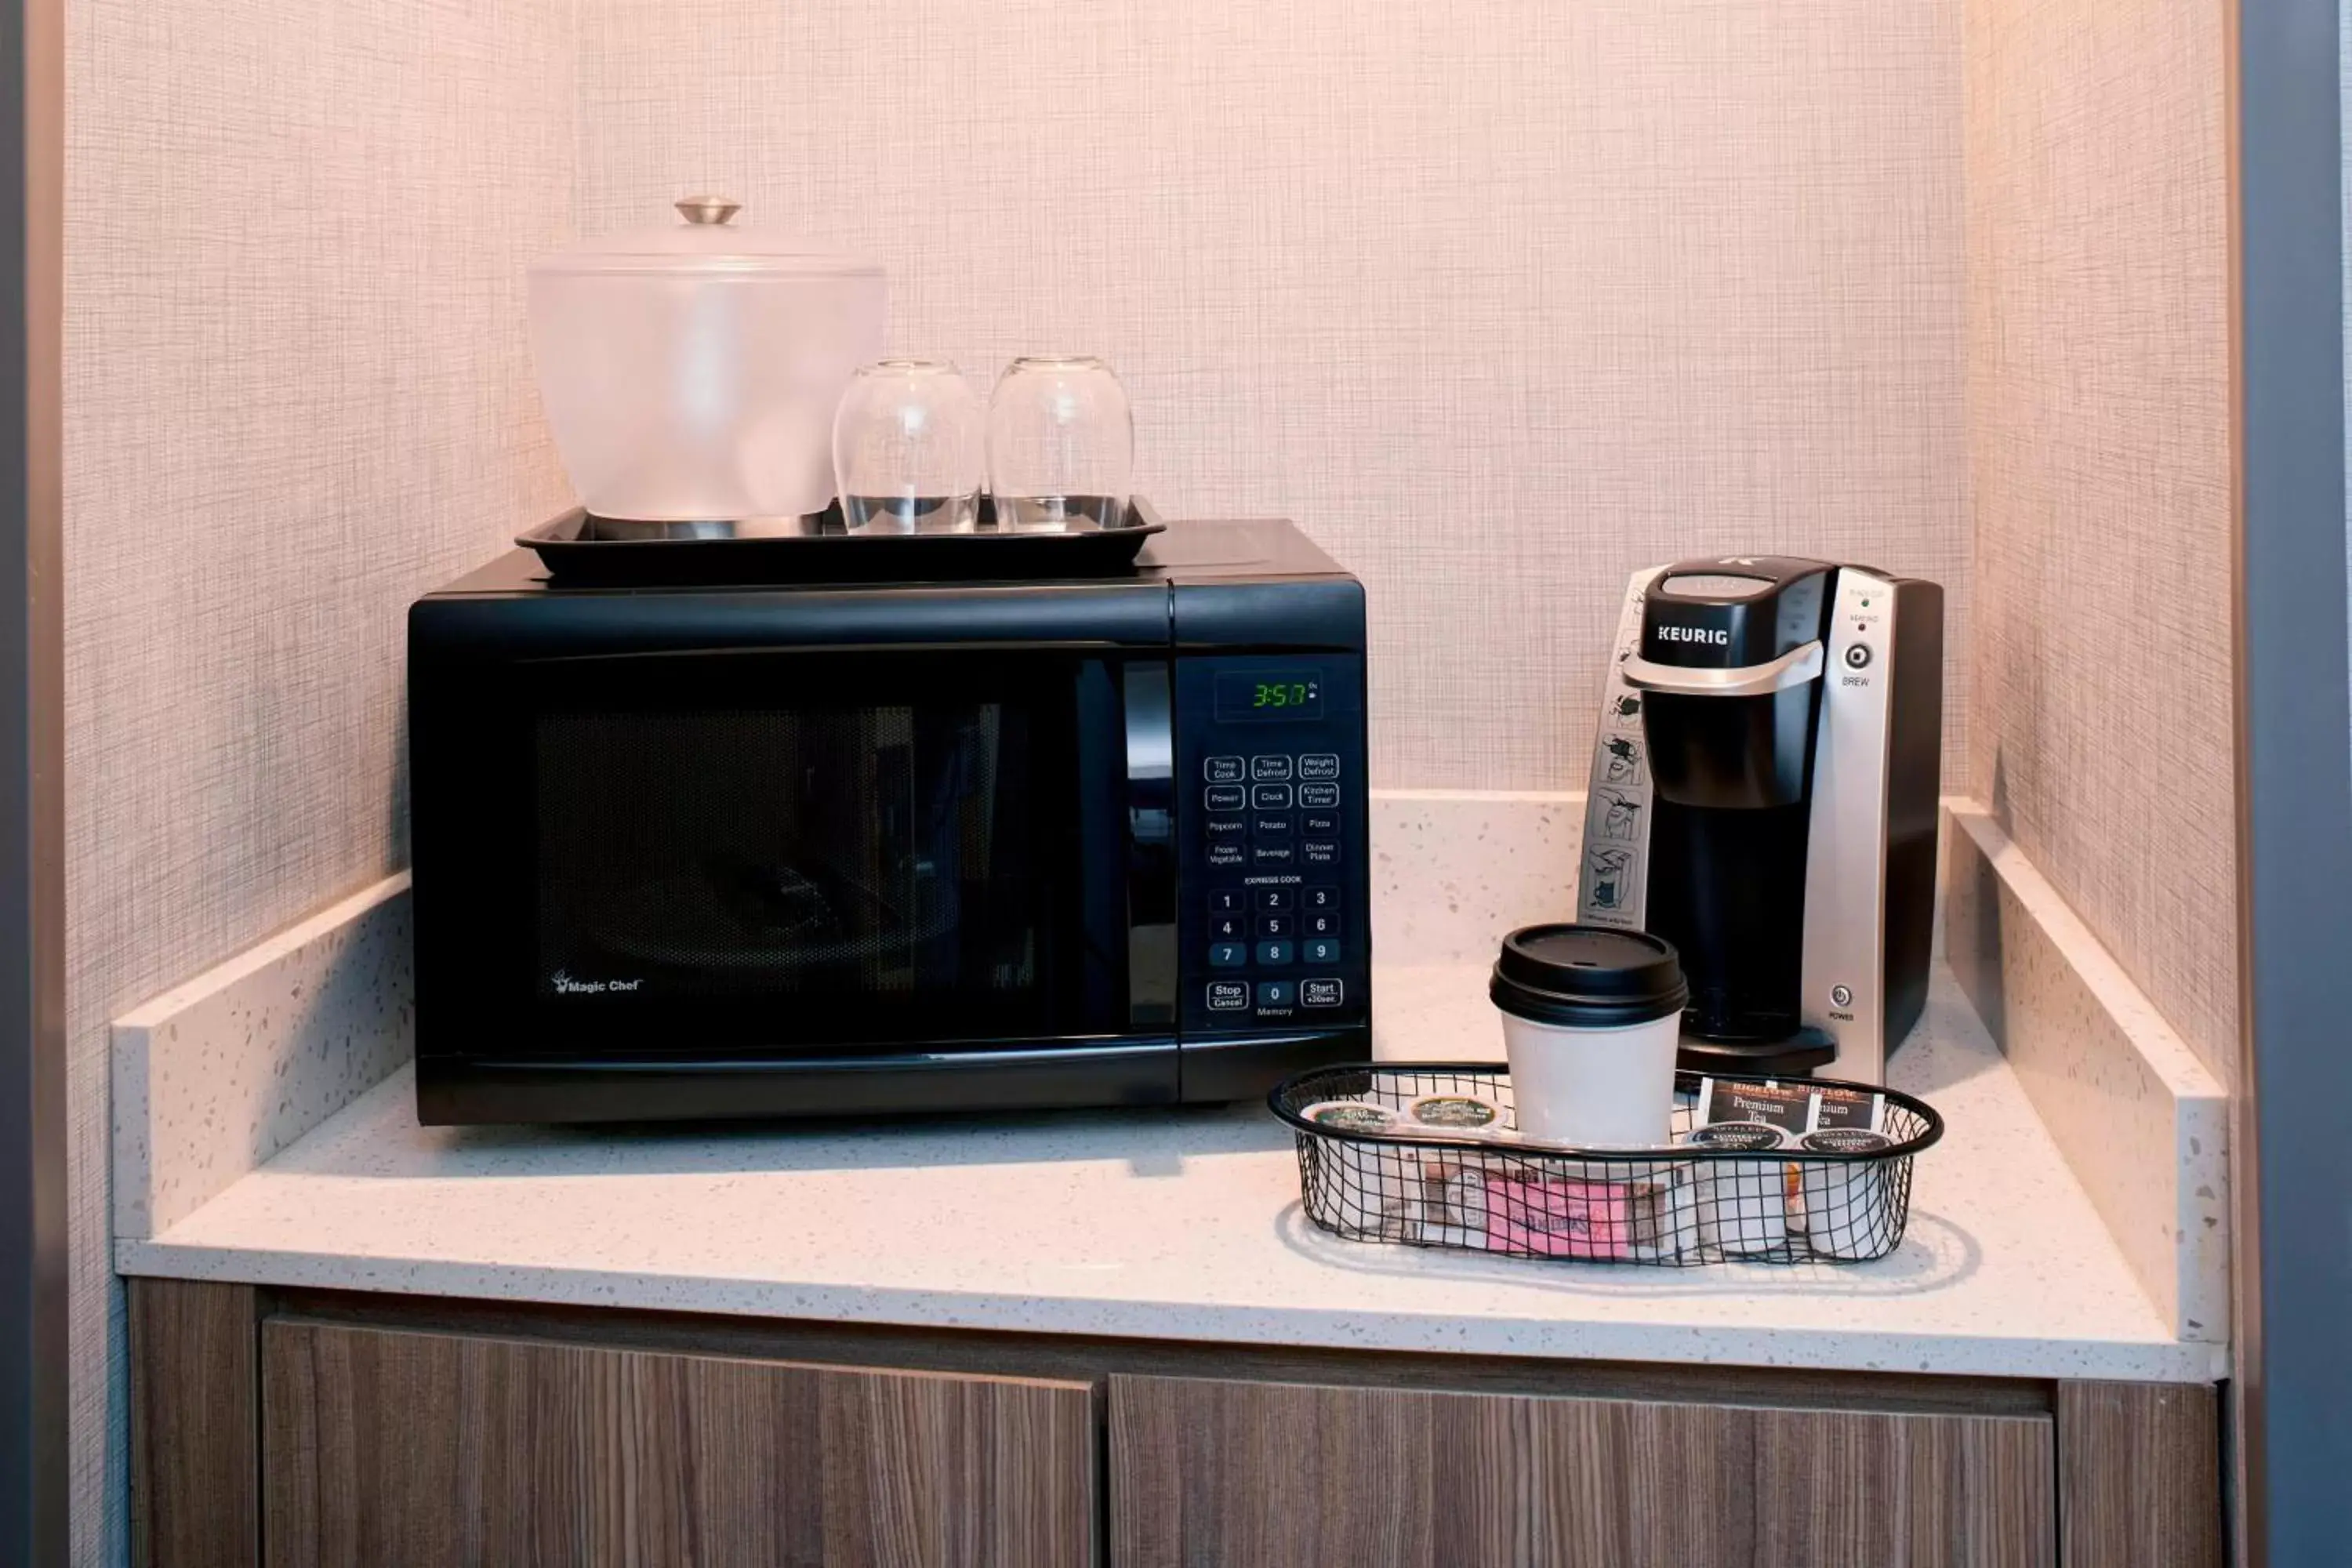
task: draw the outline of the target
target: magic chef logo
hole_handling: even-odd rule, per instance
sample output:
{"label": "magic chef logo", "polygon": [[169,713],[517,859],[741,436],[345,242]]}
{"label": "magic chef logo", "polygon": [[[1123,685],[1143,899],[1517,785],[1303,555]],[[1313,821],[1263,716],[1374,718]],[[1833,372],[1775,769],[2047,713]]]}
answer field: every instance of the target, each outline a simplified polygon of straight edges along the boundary
{"label": "magic chef logo", "polygon": [[1660,625],[1654,629],[1661,641],[1727,646],[1728,633],[1727,628],[1670,625]]}
{"label": "magic chef logo", "polygon": [[583,981],[574,979],[560,969],[550,977],[550,984],[556,993],[563,994],[594,994],[635,992],[644,984],[643,979]]}

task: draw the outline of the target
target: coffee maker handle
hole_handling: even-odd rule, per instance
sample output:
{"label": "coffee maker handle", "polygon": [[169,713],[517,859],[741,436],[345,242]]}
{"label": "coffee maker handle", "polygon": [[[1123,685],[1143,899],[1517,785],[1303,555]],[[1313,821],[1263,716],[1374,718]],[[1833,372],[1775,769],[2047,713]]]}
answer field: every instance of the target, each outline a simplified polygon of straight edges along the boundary
{"label": "coffee maker handle", "polygon": [[1824,650],[1820,640],[1811,640],[1764,664],[1725,668],[1667,666],[1653,662],[1636,654],[1623,660],[1621,667],[1627,684],[1640,689],[1686,696],[1744,697],[1769,695],[1820,679],[1825,667]]}

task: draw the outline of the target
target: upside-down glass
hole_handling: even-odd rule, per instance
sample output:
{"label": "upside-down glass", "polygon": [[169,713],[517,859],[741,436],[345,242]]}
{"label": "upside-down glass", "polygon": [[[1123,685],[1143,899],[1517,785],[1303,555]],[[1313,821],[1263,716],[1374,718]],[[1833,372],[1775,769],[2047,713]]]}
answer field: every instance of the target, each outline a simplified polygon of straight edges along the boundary
{"label": "upside-down glass", "polygon": [[989,470],[999,525],[1022,531],[1063,531],[1076,524],[1122,526],[1129,496],[1133,458],[1133,418],[1123,387],[1107,363],[1093,356],[1019,357],[1007,368],[993,390],[988,410]]}
{"label": "upside-down glass", "polygon": [[985,464],[986,412],[977,395],[952,363],[942,361],[897,359],[881,361],[857,370],[836,411],[833,437],[835,474],[845,523],[850,531],[866,532],[969,532],[975,527]]}

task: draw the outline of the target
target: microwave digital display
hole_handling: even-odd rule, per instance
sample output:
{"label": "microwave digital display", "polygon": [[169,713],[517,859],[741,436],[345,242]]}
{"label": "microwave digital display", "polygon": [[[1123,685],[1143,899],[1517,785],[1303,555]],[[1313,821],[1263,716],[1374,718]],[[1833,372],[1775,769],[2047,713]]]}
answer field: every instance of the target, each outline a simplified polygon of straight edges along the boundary
{"label": "microwave digital display", "polygon": [[1215,684],[1215,714],[1219,721],[1312,721],[1323,718],[1322,693],[1318,676],[1310,670],[1221,671]]}

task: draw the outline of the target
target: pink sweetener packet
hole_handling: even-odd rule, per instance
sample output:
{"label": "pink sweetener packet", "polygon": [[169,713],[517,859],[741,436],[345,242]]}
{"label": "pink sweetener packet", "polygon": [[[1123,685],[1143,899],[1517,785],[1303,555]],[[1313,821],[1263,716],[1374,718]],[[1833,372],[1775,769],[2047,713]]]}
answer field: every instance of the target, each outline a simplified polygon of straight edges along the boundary
{"label": "pink sweetener packet", "polygon": [[1625,1183],[1560,1178],[1529,1178],[1486,1172],[1486,1237],[1489,1249],[1522,1251],[1542,1256],[1593,1259],[1624,1258],[1631,1254],[1633,1228],[1628,1188]]}

